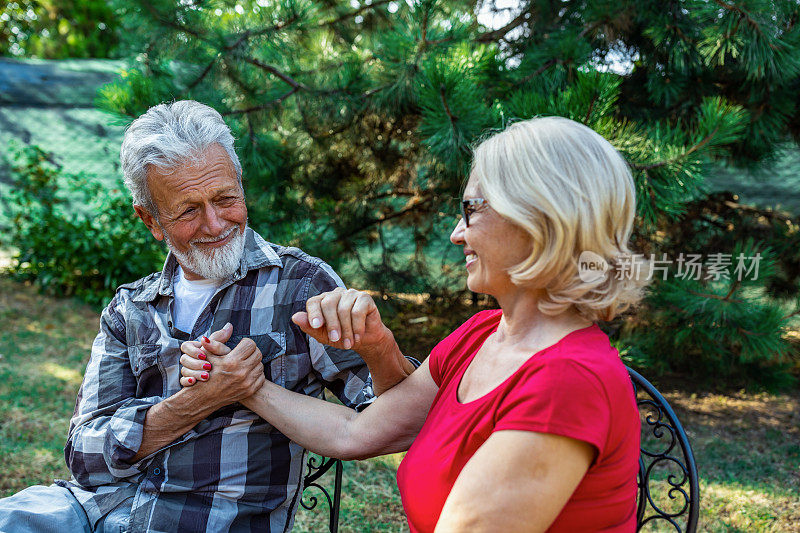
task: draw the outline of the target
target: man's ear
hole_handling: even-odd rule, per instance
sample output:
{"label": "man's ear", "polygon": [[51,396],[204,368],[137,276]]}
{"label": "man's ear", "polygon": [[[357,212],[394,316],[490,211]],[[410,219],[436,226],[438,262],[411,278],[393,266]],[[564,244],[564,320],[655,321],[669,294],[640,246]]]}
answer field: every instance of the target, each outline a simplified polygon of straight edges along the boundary
{"label": "man's ear", "polygon": [[146,209],[142,206],[138,205],[134,205],[133,207],[137,215],[144,223],[156,240],[161,241],[164,239],[164,234],[155,217]]}

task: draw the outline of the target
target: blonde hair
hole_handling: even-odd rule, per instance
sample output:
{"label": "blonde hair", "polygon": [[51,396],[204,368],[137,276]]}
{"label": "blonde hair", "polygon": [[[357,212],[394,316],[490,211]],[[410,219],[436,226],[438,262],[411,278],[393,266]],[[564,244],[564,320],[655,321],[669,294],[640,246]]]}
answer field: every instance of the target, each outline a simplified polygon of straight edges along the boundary
{"label": "blonde hair", "polygon": [[[532,253],[523,261],[509,270],[512,283],[544,289],[545,296],[539,301],[540,311],[550,315],[559,314],[572,306],[588,320],[609,320],[640,300],[647,281],[642,275],[619,276],[623,261],[638,266],[628,246],[635,214],[635,187],[629,168],[620,154],[601,136],[586,126],[563,117],[541,117],[515,123],[481,143],[475,150],[472,174],[482,195],[497,213],[519,226],[531,236]],[[612,266],[605,275],[584,281],[579,274],[578,259],[583,251],[594,252]]]}

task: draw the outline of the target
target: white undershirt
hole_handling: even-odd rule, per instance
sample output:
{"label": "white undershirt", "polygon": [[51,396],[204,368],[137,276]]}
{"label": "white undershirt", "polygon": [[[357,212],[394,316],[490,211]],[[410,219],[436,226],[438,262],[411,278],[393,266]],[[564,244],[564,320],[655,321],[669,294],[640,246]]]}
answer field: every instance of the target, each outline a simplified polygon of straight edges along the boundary
{"label": "white undershirt", "polygon": [[186,279],[182,270],[179,265],[174,282],[173,319],[175,328],[187,333],[191,333],[196,321],[200,314],[209,302],[220,285],[220,281],[203,279],[194,281]]}

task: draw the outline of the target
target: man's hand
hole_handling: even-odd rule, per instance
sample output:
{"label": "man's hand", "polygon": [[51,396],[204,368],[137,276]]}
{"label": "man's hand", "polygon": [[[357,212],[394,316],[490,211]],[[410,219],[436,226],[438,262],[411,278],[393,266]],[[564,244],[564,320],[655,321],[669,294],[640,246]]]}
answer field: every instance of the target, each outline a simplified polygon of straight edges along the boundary
{"label": "man's hand", "polygon": [[223,343],[229,339],[233,328],[229,323],[223,329],[213,333],[209,338],[203,338],[199,341],[187,341],[180,346],[183,353],[180,360],[181,366],[181,383],[185,388],[199,381],[205,382],[202,387],[205,393],[216,402],[225,405],[247,398],[261,388],[265,381],[262,359],[262,355],[255,342],[248,338],[243,338],[232,351]]}

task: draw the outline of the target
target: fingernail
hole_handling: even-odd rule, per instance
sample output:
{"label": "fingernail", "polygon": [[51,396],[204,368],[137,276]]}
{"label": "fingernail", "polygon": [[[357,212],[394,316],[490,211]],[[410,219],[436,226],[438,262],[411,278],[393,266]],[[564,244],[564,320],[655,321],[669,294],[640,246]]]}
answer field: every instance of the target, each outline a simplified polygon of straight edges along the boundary
{"label": "fingernail", "polygon": [[232,328],[232,324],[229,322],[227,322],[223,327],[223,329],[226,329],[230,327]]}
{"label": "fingernail", "polygon": [[358,334],[355,334],[355,342],[356,344],[360,342],[361,338],[362,337]]}
{"label": "fingernail", "polygon": [[202,336],[202,340],[207,343],[210,343],[210,339],[207,337],[206,336]]}
{"label": "fingernail", "polygon": [[332,330],[329,334],[329,339],[333,342],[337,342],[340,338],[338,331],[334,330]]}
{"label": "fingernail", "polygon": [[210,375],[206,372],[204,372],[201,374],[201,378],[204,380],[207,380],[209,376]]}
{"label": "fingernail", "polygon": [[205,353],[201,351],[198,355],[198,358],[202,360],[206,360],[207,358],[206,354]]}
{"label": "fingernail", "polygon": [[210,363],[206,363],[203,365],[203,369],[206,370],[210,370],[212,369],[212,365]]}
{"label": "fingernail", "polygon": [[313,320],[312,318],[311,324],[312,328],[319,328],[321,324],[321,320],[318,318],[314,318]]}
{"label": "fingernail", "polygon": [[346,338],[343,343],[345,349],[350,349],[352,345],[352,344],[349,338]]}
{"label": "fingernail", "polygon": [[189,383],[189,384],[193,384],[195,380],[194,379],[194,378],[189,377],[191,378],[187,378],[187,379]]}

